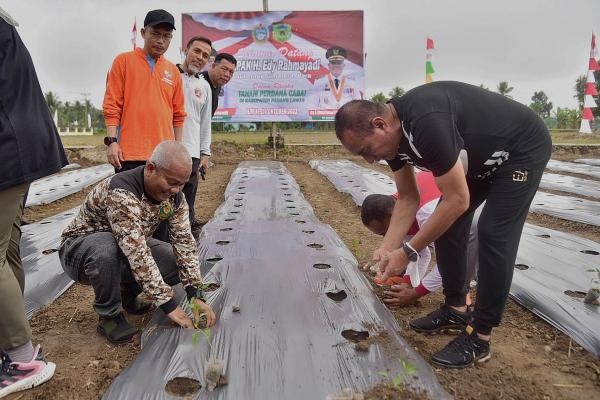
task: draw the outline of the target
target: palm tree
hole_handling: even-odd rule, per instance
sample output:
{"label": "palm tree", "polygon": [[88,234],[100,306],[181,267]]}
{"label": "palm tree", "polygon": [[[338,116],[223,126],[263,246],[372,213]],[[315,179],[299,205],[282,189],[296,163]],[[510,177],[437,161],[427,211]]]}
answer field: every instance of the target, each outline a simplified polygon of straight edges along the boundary
{"label": "palm tree", "polygon": [[510,87],[509,84],[507,81],[502,81],[498,84],[497,88],[498,92],[499,93],[504,96],[510,98],[512,98],[512,96],[508,94],[514,89],[511,85]]}
{"label": "palm tree", "polygon": [[78,126],[82,127],[86,126],[85,122],[86,116],[84,115],[85,111],[84,106],[78,99],[73,105],[75,117]]}
{"label": "palm tree", "polygon": [[62,104],[57,95],[50,91],[45,94],[45,99],[48,106],[50,110],[52,115],[54,115],[55,111],[60,108]]}
{"label": "palm tree", "polygon": [[378,103],[384,103],[388,100],[382,92],[379,92],[372,96],[370,100],[373,102]]}
{"label": "palm tree", "polygon": [[71,121],[72,120],[71,118],[72,106],[70,102],[68,101],[67,100],[64,104],[64,107],[62,108],[63,116],[64,114],[63,120],[66,119],[67,123],[67,127],[70,127]]}
{"label": "palm tree", "polygon": [[392,88],[392,89],[388,94],[390,98],[396,97],[400,97],[405,94],[405,90],[402,88],[398,86],[396,86]]}
{"label": "palm tree", "polygon": [[585,95],[585,89],[587,81],[587,76],[585,75],[581,75],[577,77],[574,88],[576,93],[573,97],[577,99],[580,110],[583,107]]}

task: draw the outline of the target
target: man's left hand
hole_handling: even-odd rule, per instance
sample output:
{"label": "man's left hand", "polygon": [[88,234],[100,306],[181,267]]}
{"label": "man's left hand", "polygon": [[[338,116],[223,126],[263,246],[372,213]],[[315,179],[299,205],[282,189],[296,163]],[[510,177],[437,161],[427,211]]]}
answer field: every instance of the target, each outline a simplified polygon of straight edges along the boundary
{"label": "man's left hand", "polygon": [[210,166],[209,157],[207,156],[201,156],[200,163],[200,168],[204,167],[204,170],[207,172]]}
{"label": "man's left hand", "polygon": [[383,257],[380,263],[380,271],[382,276],[382,280],[387,280],[391,276],[398,275],[402,275],[406,269],[409,261],[406,255],[402,249],[396,249]]}
{"label": "man's left hand", "polygon": [[213,326],[216,322],[216,316],[210,305],[209,305],[198,299],[194,299],[196,307],[193,308],[194,312],[194,319],[197,320],[201,314],[205,314],[207,319],[207,327]]}

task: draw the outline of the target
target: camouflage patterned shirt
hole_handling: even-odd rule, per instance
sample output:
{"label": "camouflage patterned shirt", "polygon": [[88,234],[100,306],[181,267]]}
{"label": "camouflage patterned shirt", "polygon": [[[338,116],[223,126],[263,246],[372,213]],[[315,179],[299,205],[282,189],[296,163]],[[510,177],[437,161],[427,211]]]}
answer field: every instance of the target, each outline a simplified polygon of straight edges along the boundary
{"label": "camouflage patterned shirt", "polygon": [[144,166],[119,173],[101,182],[87,196],[78,214],[62,233],[62,241],[70,237],[77,237],[97,232],[112,232],[118,245],[128,260],[134,277],[142,289],[157,306],[165,305],[170,310],[175,309],[172,288],[163,280],[157,265],[146,242],[161,221],[166,220],[169,226],[170,237],[179,270],[179,276],[184,287],[201,283],[201,276],[196,243],[192,235],[189,220],[188,206],[182,193],[172,196],[169,200],[158,203],[144,194],[143,175]]}

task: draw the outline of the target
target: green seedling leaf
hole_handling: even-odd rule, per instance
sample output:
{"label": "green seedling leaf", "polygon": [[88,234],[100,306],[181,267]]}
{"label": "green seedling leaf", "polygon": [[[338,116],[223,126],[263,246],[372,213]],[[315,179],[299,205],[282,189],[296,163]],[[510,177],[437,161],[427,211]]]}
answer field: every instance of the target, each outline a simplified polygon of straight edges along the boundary
{"label": "green seedling leaf", "polygon": [[397,375],[397,376],[393,378],[392,383],[395,388],[400,389],[402,386],[404,382],[404,379],[402,375]]}

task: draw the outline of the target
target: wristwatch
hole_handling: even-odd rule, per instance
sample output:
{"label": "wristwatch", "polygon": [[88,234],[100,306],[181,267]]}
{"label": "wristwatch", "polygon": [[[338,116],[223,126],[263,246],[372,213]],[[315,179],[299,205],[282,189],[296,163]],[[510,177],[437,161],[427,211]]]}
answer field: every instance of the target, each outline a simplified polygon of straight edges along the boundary
{"label": "wristwatch", "polygon": [[407,242],[403,242],[402,247],[402,248],[406,255],[410,262],[416,262],[418,259],[418,252]]}
{"label": "wristwatch", "polygon": [[118,141],[116,137],[113,137],[108,136],[104,137],[104,143],[106,146],[110,146],[112,143],[116,143]]}

